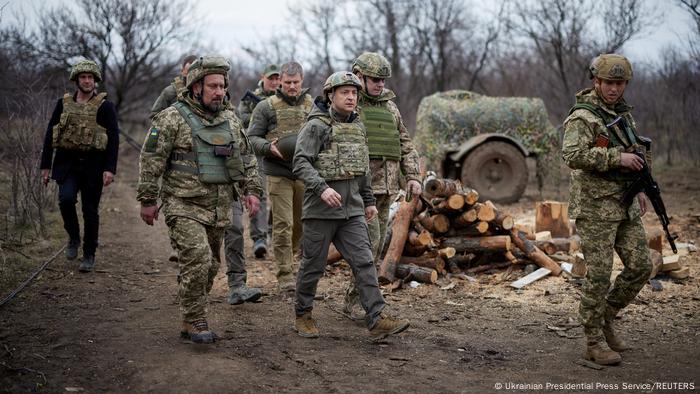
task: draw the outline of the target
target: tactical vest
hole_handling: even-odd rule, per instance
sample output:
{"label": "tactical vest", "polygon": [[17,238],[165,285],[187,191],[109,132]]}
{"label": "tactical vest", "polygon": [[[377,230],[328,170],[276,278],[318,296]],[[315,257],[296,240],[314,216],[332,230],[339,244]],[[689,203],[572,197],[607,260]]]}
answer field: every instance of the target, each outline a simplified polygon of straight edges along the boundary
{"label": "tactical vest", "polygon": [[[601,133],[608,137],[610,142],[608,148],[622,147],[626,152],[635,146],[643,146],[646,150],[650,149],[650,140],[638,136],[633,126],[624,115],[620,120],[616,122],[616,118],[598,106],[588,103],[577,103],[569,110],[569,115],[579,109],[583,109],[592,113],[601,119],[606,128],[607,133]],[[635,179],[639,176],[634,172],[622,168],[603,172],[595,172],[596,175],[608,180],[615,181],[626,181]]]}
{"label": "tactical vest", "polygon": [[95,150],[102,151],[106,149],[108,138],[105,128],[96,123],[97,113],[99,108],[106,97],[106,93],[100,93],[91,98],[87,103],[81,104],[76,102],[70,94],[65,94],[63,98],[63,109],[59,123],[52,128],[53,147],[57,148],[84,151]]}
{"label": "tactical vest", "polygon": [[369,155],[371,159],[385,159],[399,161],[401,157],[401,146],[398,127],[394,115],[389,109],[384,106],[363,106],[360,111],[360,117],[367,131],[367,135],[369,151]]}
{"label": "tactical vest", "polygon": [[356,122],[350,123],[339,123],[333,122],[326,118],[321,118],[324,122],[331,126],[331,130],[328,136],[328,140],[324,143],[322,149],[319,153],[317,159],[314,163],[314,167],[326,181],[331,181],[349,179],[367,174],[369,163],[369,157],[365,134],[363,128],[360,123]]}
{"label": "tactical vest", "polygon": [[313,106],[313,100],[309,95],[305,95],[303,103],[296,105],[290,105],[277,95],[269,97],[271,107],[275,111],[276,123],[276,127],[268,131],[265,138],[270,141],[284,137],[291,134],[298,134],[307,117]]}
{"label": "tactical vest", "polygon": [[[192,112],[190,108],[179,100],[173,105],[185,120],[192,131],[193,152],[180,153],[174,152],[170,158],[170,168],[198,175],[199,180],[206,184],[227,184],[244,180],[244,166],[240,152],[240,147],[228,120],[223,121],[215,125],[204,125],[200,118]],[[185,160],[196,162],[196,167],[186,164]]]}

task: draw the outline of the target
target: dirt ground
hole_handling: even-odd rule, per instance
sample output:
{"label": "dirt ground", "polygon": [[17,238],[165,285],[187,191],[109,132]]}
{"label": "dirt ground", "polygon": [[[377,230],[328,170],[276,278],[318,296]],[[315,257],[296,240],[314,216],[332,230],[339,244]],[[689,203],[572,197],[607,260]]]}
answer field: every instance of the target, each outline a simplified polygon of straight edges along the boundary
{"label": "dirt ground", "polygon": [[[101,232],[96,273],[78,274],[77,264],[60,256],[28,287],[0,310],[0,392],[175,392],[215,393],[308,392],[497,392],[553,391],[568,392],[695,392],[700,385],[700,263],[696,252],[685,258],[692,277],[681,282],[662,277],[663,291],[653,292],[648,284],[622,315],[619,327],[635,348],[623,354],[623,364],[598,370],[580,364],[583,345],[582,329],[576,323],[580,287],[562,278],[546,278],[518,292],[508,286],[501,270],[478,275],[475,281],[442,282],[439,286],[408,287],[386,295],[390,312],[412,321],[409,330],[378,345],[369,342],[364,324],[351,321],[339,314],[344,286],[349,280],[349,269],[343,266],[330,268],[320,283],[314,313],[322,330],[320,339],[303,339],[293,331],[293,301],[277,293],[272,260],[255,260],[247,243],[249,285],[262,287],[266,294],[260,303],[232,306],[226,303],[225,268],[221,270],[211,297],[209,324],[222,339],[212,345],[195,345],[179,338],[180,318],[176,301],[176,266],[167,260],[170,248],[162,218],[154,228],[141,223],[135,198],[133,170],[122,168],[117,182],[104,194]],[[686,171],[662,171],[659,176],[674,230],[684,242],[699,240],[700,180],[697,169]],[[534,194],[531,189],[525,200],[504,208],[523,220],[534,216]],[[659,226],[655,215],[644,218],[650,227]]]}

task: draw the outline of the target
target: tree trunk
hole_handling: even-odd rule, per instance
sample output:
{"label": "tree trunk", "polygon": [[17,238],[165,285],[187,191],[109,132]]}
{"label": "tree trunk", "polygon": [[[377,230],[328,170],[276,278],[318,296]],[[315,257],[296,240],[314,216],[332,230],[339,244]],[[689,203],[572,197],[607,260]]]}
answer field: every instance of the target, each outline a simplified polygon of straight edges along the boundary
{"label": "tree trunk", "polygon": [[436,282],[438,276],[437,272],[433,269],[418,266],[414,265],[406,265],[400,264],[396,266],[395,276],[399,278],[406,280],[410,279],[415,280],[419,282],[432,284]]}
{"label": "tree trunk", "polygon": [[568,203],[564,202],[550,201],[545,201],[536,203],[536,213],[535,232],[546,231],[550,231],[553,238],[568,238],[571,234],[571,229],[569,224],[568,209]]}
{"label": "tree trunk", "polygon": [[402,201],[394,217],[391,228],[392,230],[392,237],[384,259],[379,267],[378,278],[381,283],[390,283],[394,281],[394,274],[396,270],[396,266],[401,257],[408,235],[409,225],[413,217],[417,205],[420,200],[419,198],[413,198],[410,202]]}
{"label": "tree trunk", "polygon": [[442,247],[454,247],[457,253],[461,253],[465,252],[469,253],[490,252],[503,252],[511,250],[511,240],[509,236],[505,235],[501,235],[499,236],[492,236],[471,238],[463,237],[450,237],[443,240],[441,244]]}
{"label": "tree trunk", "polygon": [[529,240],[524,232],[513,229],[511,232],[511,237],[516,246],[522,250],[527,256],[531,260],[541,267],[549,269],[554,276],[559,276],[562,270],[559,265],[550,258],[539,249],[537,247],[533,242]]}

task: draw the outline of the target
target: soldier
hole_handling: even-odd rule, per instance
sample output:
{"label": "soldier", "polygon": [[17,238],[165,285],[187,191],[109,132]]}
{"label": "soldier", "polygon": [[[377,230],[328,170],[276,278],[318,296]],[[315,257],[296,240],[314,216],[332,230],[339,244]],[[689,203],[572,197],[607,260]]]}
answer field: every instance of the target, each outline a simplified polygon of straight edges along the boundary
{"label": "soldier", "polygon": [[[622,194],[643,167],[643,160],[633,152],[645,148],[650,156],[650,141],[638,135],[630,107],[623,98],[624,91],[632,77],[632,66],[625,57],[614,54],[604,54],[595,58],[589,69],[595,87],[583,90],[576,95],[576,102],[564,124],[563,159],[571,169],[570,213],[576,220],[576,228],[582,239],[582,247],[588,269],[580,303],[580,317],[587,340],[586,358],[600,364],[616,364],[622,360],[619,353],[629,348],[615,330],[614,320],[619,311],[632,301],[649,278],[651,266],[644,228],[640,216],[647,211],[647,199],[641,192],[630,206],[624,206],[620,201]],[[625,267],[610,290],[610,281],[614,250],[620,257]]]}
{"label": "soldier", "polygon": [[206,318],[207,299],[220,263],[220,251],[224,228],[230,224],[233,201],[241,197],[250,215],[254,215],[259,207],[259,197],[262,191],[257,173],[257,164],[248,140],[225,95],[228,84],[229,62],[221,57],[199,57],[191,64],[186,81],[187,92],[179,97],[176,103],[156,115],[142,149],[137,197],[141,204],[141,217],[150,226],[158,217],[158,197],[163,201],[162,206],[171,241],[178,251],[180,272],[179,296],[183,318],[182,336],[196,343],[212,343],[216,335],[209,330]]}
{"label": "soldier", "polygon": [[148,118],[152,119],[160,112],[176,102],[178,97],[181,93],[186,91],[185,85],[185,81],[190,65],[197,57],[194,55],[188,55],[183,59],[181,71],[180,75],[174,78],[170,85],[163,89],[163,90],[153,105]]}
{"label": "soldier", "polygon": [[[262,289],[247,287],[246,283],[247,275],[245,266],[243,215],[243,208],[239,201],[235,201],[233,207],[233,214],[231,226],[227,227],[224,234],[224,245],[229,289],[228,302],[233,305],[240,304],[244,302],[256,302],[262,295]],[[250,116],[255,106],[262,98],[274,95],[275,91],[279,85],[279,71],[277,65],[271,64],[264,69],[256,90],[251,93],[247,91],[245,96],[241,100],[237,109],[241,122],[246,129],[249,125]],[[264,258],[267,252],[267,231],[268,223],[267,202],[265,186],[266,177],[261,176],[263,191],[260,203],[260,209],[256,215],[250,218],[249,226],[251,237],[254,243],[253,252],[257,258]],[[260,158],[258,158],[258,170],[260,175],[262,171]]]}
{"label": "soldier", "polygon": [[278,269],[277,276],[280,291],[294,291],[294,275],[292,269],[293,256],[298,247],[301,234],[301,209],[304,184],[292,174],[292,158],[297,135],[313,105],[313,98],[307,93],[308,89],[302,89],[303,79],[303,69],[298,62],[290,62],[281,66],[281,84],[274,95],[259,103],[255,108],[252,114],[248,135],[257,155],[263,157],[262,162],[263,171],[268,177],[267,185],[271,205],[273,232],[273,250]]}
{"label": "soldier", "polygon": [[[401,176],[405,177],[408,194],[419,196],[422,192],[419,162],[419,155],[414,146],[397,107],[392,100],[396,95],[390,90],[385,88],[385,80],[391,77],[391,65],[385,57],[377,53],[365,52],[352,63],[352,72],[359,78],[363,86],[359,93],[358,113],[367,131],[371,173],[372,177],[372,189],[376,198],[377,216],[368,222],[375,264],[378,263],[385,239],[390,205],[395,201],[401,186]],[[357,305],[357,292],[351,282],[345,296],[344,311],[352,319],[354,306]]]}
{"label": "soldier", "polygon": [[75,206],[80,191],[84,224],[83,255],[79,268],[79,272],[91,272],[95,263],[95,255],[98,244],[99,220],[99,205],[103,188],[112,183],[116,172],[119,142],[119,129],[116,110],[112,102],[105,100],[106,93],[97,93],[96,86],[102,79],[100,68],[94,61],[84,60],[74,65],[70,74],[70,80],[76,82],[77,90],[73,95],[65,94],[56,104],[45,135],[40,167],[44,185],[48,184],[49,174],[59,185],[59,208],[69,240],[65,253],[67,259],[71,260],[76,259],[81,240],[79,224]]}
{"label": "soldier", "polygon": [[373,340],[378,340],[405,330],[410,324],[406,321],[394,319],[383,313],[385,303],[379,289],[376,270],[373,261],[366,219],[370,220],[376,216],[375,198],[372,193],[366,132],[355,110],[358,92],[362,86],[360,80],[351,72],[341,71],[330,75],[323,86],[323,97],[317,98],[309,119],[300,132],[294,158],[294,174],[304,181],[305,189],[303,213],[303,225],[302,258],[297,278],[295,310],[296,314],[295,327],[300,336],[310,338],[319,337],[319,331],[312,316],[313,302],[318,281],[324,273],[329,246],[332,241],[351,266],[353,271],[362,306],[366,312],[365,320]]}

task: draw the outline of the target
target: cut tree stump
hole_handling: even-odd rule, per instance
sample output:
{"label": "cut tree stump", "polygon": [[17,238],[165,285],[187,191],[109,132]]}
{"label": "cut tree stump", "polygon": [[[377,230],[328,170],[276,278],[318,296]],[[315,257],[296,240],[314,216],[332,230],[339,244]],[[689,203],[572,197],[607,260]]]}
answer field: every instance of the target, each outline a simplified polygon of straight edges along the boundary
{"label": "cut tree stump", "polygon": [[552,237],[567,238],[571,235],[571,231],[568,214],[568,203],[564,202],[550,201],[536,202],[536,213],[535,232],[546,231],[550,231]]}

